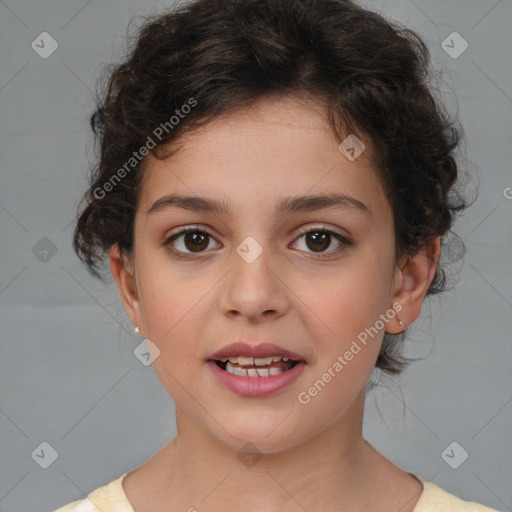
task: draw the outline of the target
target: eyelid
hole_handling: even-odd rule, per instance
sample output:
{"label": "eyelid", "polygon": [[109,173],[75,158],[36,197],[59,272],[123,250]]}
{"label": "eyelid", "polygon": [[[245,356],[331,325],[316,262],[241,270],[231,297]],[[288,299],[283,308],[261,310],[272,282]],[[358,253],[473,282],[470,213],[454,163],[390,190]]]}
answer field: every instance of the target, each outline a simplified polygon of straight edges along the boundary
{"label": "eyelid", "polygon": [[163,241],[164,244],[168,243],[172,238],[176,237],[181,234],[185,234],[188,232],[199,232],[204,233],[208,235],[214,239],[216,237],[209,232],[210,228],[202,225],[191,224],[193,225],[188,225],[178,228],[170,234],[164,236]]}
{"label": "eyelid", "polygon": [[344,239],[348,242],[350,241],[349,236],[341,233],[332,228],[328,227],[329,226],[318,224],[320,225],[312,226],[306,226],[303,228],[301,228],[297,236],[297,237],[303,234],[308,233],[315,230],[328,232],[336,235],[343,238]]}
{"label": "eyelid", "polygon": [[[190,231],[198,231],[203,232],[214,238],[216,238],[208,232],[209,228],[205,228],[200,225],[188,225],[177,229],[178,230],[164,237],[164,243],[165,243],[172,238],[180,234],[186,233]],[[305,226],[300,229],[296,236],[297,237],[301,235],[309,232],[313,230],[320,230],[335,234],[349,241],[348,235],[343,234],[329,227],[320,224],[315,226]]]}

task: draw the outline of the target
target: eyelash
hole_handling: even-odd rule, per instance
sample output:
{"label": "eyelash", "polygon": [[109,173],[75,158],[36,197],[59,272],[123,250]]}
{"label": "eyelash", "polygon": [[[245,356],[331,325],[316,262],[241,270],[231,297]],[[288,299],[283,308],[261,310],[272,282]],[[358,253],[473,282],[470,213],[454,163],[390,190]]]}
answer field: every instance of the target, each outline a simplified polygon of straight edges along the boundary
{"label": "eyelash", "polygon": [[[314,259],[323,259],[330,258],[334,255],[340,254],[353,244],[351,241],[344,236],[336,232],[321,226],[311,228],[306,228],[300,231],[295,240],[306,234],[313,232],[318,232],[327,233],[332,236],[341,243],[341,246],[336,250],[325,253],[311,253],[316,255]],[[173,241],[174,241],[181,236],[188,233],[200,233],[214,239],[214,237],[202,229],[190,227],[186,227],[181,229],[177,232],[166,238],[163,244],[173,256],[182,259],[197,259],[206,254],[205,252],[191,253],[184,253],[170,247]]]}

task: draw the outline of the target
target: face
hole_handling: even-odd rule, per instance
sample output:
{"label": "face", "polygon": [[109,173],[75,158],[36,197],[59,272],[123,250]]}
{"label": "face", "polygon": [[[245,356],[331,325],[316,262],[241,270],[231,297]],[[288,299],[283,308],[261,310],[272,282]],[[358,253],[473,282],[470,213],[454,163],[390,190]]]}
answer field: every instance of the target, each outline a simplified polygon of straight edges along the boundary
{"label": "face", "polygon": [[[379,352],[384,332],[400,332],[393,307],[401,283],[394,262],[394,238],[392,210],[369,158],[369,148],[352,162],[341,152],[320,106],[290,97],[260,101],[257,105],[219,118],[202,128],[183,137],[180,151],[163,160],[148,157],[134,229],[134,250],[128,271],[135,276],[133,292],[122,290],[126,310],[143,335],[159,349],[152,350],[154,369],[177,406],[178,422],[195,424],[223,443],[237,450],[249,441],[268,453],[285,450],[324,431],[350,425],[361,412],[361,400]],[[224,384],[218,374],[230,375],[209,359],[215,352],[240,340],[252,346],[265,342],[294,353],[299,363],[277,377],[283,381],[275,387],[262,381],[276,377],[237,377],[245,382],[256,378],[260,384],[240,384],[237,390]],[[230,211],[212,211],[199,201],[178,204],[170,195],[197,196],[229,207]],[[309,197],[339,198],[337,202],[294,201],[290,199]],[[191,233],[177,233],[188,228]]]}

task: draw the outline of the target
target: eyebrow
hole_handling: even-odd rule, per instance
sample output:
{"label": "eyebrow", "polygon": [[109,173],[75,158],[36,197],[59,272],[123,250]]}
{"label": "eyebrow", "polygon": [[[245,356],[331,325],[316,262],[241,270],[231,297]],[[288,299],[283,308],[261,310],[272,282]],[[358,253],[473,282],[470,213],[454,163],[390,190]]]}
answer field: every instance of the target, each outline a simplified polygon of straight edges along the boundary
{"label": "eyebrow", "polygon": [[[352,209],[371,216],[369,208],[362,202],[346,194],[327,194],[323,195],[291,196],[281,199],[277,204],[274,210],[274,216],[280,216],[296,212],[311,211],[319,209],[331,208],[342,209]],[[177,194],[171,194],[162,197],[155,201],[149,209],[147,213],[154,213],[173,206],[197,212],[209,212],[226,216],[233,216],[233,208],[231,204],[225,200],[219,201],[203,197],[195,196],[185,196]]]}

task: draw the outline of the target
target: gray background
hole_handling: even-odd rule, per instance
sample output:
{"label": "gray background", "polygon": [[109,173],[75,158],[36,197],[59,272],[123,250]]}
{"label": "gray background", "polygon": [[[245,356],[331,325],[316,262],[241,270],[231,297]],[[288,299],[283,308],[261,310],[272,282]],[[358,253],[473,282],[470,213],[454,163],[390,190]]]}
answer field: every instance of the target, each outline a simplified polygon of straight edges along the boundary
{"label": "gray background", "polygon": [[[132,332],[112,282],[106,286],[89,276],[71,250],[74,209],[84,189],[87,169],[93,154],[88,119],[93,107],[92,94],[102,63],[118,60],[130,18],[154,14],[169,2],[130,0],[45,0],[7,0],[0,2],[1,109],[0,270],[1,329],[0,406],[1,449],[0,510],[6,512],[49,511],[77,499],[142,463],[174,436],[174,405],[150,367],[145,367],[132,353],[141,341]],[[511,0],[406,0],[382,2],[377,0],[364,4],[419,31],[430,47],[435,68],[444,72],[438,82],[450,111],[457,111],[466,130],[464,167],[472,174],[472,190],[479,183],[479,199],[454,228],[466,243],[468,252],[455,289],[427,303],[421,318],[413,325],[407,353],[427,358],[412,365],[400,379],[389,380],[368,395],[364,431],[366,438],[394,463],[467,500],[477,501],[500,510],[512,510],[511,466],[512,382],[511,372],[512,276],[509,263],[512,246],[510,188],[512,87],[510,62],[512,5]],[[60,46],[48,59],[42,59],[30,46],[42,31],[48,31]],[[455,30],[470,44],[457,59],[448,55],[440,44]],[[450,454],[455,461],[465,449],[470,457],[455,470],[440,455],[453,440],[460,444]],[[39,466],[52,450],[43,445],[45,457],[37,457],[43,442],[49,443],[59,456],[46,470]]]}

